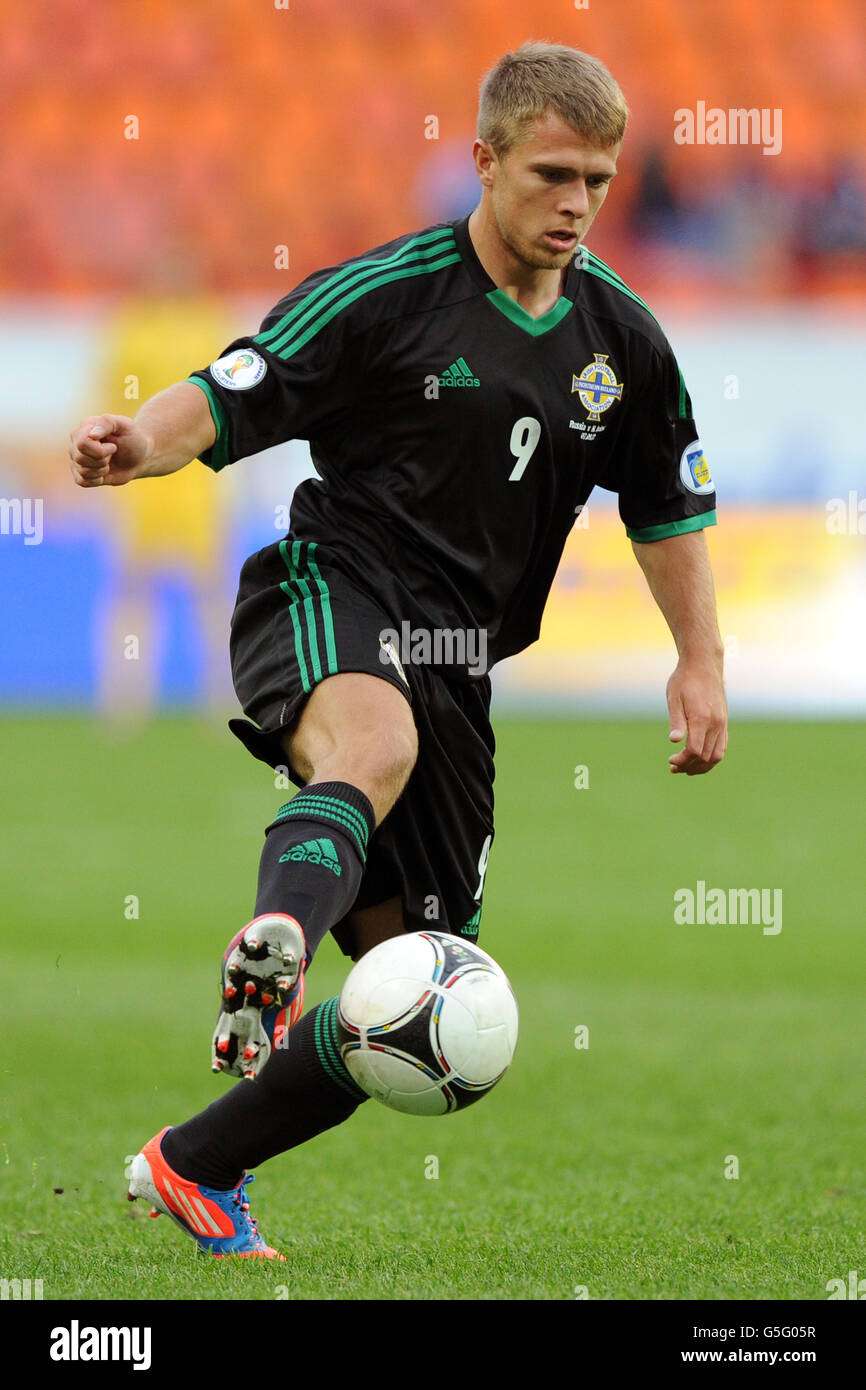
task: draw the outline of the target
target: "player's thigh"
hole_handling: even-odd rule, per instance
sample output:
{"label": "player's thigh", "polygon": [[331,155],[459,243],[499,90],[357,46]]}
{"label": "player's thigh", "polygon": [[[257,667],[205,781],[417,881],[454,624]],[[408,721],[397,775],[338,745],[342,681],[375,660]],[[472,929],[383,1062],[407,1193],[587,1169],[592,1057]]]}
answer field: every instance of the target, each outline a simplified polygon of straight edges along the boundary
{"label": "player's thigh", "polygon": [[290,729],[283,735],[282,744],[292,766],[306,780],[320,777],[322,768],[340,766],[344,780],[361,774],[375,782],[394,783],[402,790],[417,758],[418,738],[411,707],[403,694],[390,682],[367,673],[345,672],[328,677],[315,686]]}
{"label": "player's thigh", "polygon": [[405,928],[402,900],[397,896],[378,905],[361,909],[350,914],[347,920],[351,935],[346,944],[350,947],[349,953],[353,961],[357,961],[373,947],[390,938],[403,935]]}

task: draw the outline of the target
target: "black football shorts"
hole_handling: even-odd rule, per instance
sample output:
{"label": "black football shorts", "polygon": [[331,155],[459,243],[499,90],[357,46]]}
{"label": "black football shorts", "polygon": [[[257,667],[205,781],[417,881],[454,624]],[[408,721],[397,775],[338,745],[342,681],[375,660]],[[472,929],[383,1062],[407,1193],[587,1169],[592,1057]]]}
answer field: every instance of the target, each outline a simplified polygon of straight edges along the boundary
{"label": "black football shorts", "polygon": [[[341,672],[363,672],[395,684],[412,706],[419,742],[418,758],[403,794],[370,841],[364,875],[353,910],[374,906],[396,896],[402,899],[407,930],[440,930],[477,940],[485,872],[493,834],[494,738],[489,719],[491,685],[487,675],[468,681],[452,680],[422,664],[399,664],[382,646],[381,635],[400,627],[374,600],[375,582],[371,577],[371,593],[361,592],[321,546],[289,537],[253,554],[242,567],[231,627],[231,666],[236,693],[248,720],[231,719],[228,726],[254,756],[287,774],[299,787],[305,784],[288,764],[280,739],[298,715],[308,695],[319,682]],[[345,954],[352,954],[351,933],[345,918],[332,932]]]}

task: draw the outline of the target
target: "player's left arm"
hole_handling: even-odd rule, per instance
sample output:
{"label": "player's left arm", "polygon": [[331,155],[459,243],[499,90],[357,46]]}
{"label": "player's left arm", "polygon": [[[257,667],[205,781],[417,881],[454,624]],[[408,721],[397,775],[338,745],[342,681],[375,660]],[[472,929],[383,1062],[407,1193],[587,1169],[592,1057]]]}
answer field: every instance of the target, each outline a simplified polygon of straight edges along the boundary
{"label": "player's left arm", "polygon": [[727,746],[727,712],[723,676],[724,649],[718,626],[713,579],[703,529],[647,543],[631,542],[652,594],[673,635],[680,659],[667,685],[671,743],[686,740],[685,748],[668,758],[671,772],[692,775],[708,772],[722,760]]}

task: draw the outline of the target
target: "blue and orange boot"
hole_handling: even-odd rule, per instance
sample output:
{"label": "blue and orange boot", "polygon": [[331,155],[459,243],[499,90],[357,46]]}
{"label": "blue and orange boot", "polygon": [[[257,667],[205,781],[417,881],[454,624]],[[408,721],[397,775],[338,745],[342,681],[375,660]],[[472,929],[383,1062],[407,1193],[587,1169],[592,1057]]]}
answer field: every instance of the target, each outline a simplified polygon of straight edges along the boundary
{"label": "blue and orange boot", "polygon": [[256,917],[231,940],[223,956],[221,975],[221,1010],[212,1039],[212,1071],[254,1079],[264,1065],[274,1048],[286,1045],[288,1032],[301,1015],[304,997],[306,945],[302,926],[288,914],[268,913]]}
{"label": "blue and orange boot", "polygon": [[196,1241],[201,1250],[217,1258],[230,1256],[283,1260],[284,1256],[265,1244],[249,1211],[246,1188],[255,1178],[246,1173],[236,1187],[228,1190],[214,1189],[183,1179],[168,1164],[161,1152],[161,1140],[170,1127],[166,1127],[146,1144],[141,1152],[132,1158],[125,1172],[129,1181],[128,1200],[147,1199],[152,1205],[151,1215],[167,1214]]}

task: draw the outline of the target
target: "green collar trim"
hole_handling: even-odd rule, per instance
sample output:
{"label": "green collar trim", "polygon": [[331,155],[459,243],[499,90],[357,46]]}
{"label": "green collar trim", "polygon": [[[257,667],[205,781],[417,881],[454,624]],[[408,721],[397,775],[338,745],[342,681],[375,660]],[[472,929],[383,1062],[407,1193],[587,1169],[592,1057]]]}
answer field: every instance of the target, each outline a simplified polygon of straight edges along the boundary
{"label": "green collar trim", "polygon": [[505,317],[532,336],[540,336],[558,325],[573,307],[573,301],[563,295],[546,314],[537,319],[533,318],[527,311],[501,289],[497,288],[487,294],[487,298]]}

